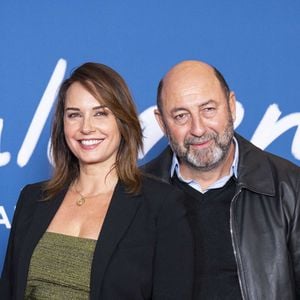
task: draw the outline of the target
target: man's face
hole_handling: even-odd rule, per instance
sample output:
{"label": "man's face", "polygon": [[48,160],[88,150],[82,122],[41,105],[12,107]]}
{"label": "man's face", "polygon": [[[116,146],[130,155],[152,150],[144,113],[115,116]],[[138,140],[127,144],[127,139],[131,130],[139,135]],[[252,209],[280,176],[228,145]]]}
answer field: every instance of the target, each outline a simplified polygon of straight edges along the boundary
{"label": "man's face", "polygon": [[188,167],[204,171],[211,170],[221,165],[228,153],[232,140],[234,130],[233,126],[233,122],[235,115],[235,98],[233,92],[227,98],[217,79],[215,77],[199,80],[179,80],[173,84],[167,82],[162,92],[162,115],[156,114],[159,121],[169,140],[171,147],[176,154],[180,162]]}

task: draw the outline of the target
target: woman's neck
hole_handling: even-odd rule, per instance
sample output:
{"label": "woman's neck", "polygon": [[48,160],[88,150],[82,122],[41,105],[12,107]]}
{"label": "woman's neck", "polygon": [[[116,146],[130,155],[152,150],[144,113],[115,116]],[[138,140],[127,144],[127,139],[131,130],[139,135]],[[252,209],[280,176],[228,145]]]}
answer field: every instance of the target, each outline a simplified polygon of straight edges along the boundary
{"label": "woman's neck", "polygon": [[78,178],[74,181],[73,186],[78,190],[86,194],[93,194],[101,192],[106,193],[114,189],[117,183],[118,179],[116,169],[112,167],[108,168],[98,168],[100,167],[89,165],[91,166],[86,166],[80,169],[80,173]]}

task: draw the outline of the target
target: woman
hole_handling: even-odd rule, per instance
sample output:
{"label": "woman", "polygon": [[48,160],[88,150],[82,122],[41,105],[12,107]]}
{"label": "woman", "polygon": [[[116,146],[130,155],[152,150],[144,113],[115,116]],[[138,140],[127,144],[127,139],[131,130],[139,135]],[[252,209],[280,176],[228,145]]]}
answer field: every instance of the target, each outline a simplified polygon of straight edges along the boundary
{"label": "woman", "polygon": [[142,175],[137,166],[137,155],[142,146],[142,133],[134,104],[126,84],[119,74],[105,65],[93,63],[86,63],[74,71],[69,79],[65,80],[60,89],[52,130],[52,151],[54,163],[54,174],[51,180],[26,186],[22,191],[16,208],[1,281],[0,299],[105,299],[109,300],[126,299],[179,299],[186,300],[191,298],[192,288],[192,239],[182,203],[184,196],[173,187]]}

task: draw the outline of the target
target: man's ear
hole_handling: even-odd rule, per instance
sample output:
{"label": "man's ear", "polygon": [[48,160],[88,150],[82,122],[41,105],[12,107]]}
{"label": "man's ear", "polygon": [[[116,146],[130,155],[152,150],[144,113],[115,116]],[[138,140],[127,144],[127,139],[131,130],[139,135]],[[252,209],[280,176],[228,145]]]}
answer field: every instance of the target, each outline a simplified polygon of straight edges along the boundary
{"label": "man's ear", "polygon": [[164,133],[165,134],[166,134],[165,123],[164,125],[163,117],[161,113],[158,109],[155,109],[154,111],[155,117],[161,129]]}
{"label": "man's ear", "polygon": [[235,94],[232,90],[229,95],[229,105],[230,111],[234,122],[236,119],[236,99]]}

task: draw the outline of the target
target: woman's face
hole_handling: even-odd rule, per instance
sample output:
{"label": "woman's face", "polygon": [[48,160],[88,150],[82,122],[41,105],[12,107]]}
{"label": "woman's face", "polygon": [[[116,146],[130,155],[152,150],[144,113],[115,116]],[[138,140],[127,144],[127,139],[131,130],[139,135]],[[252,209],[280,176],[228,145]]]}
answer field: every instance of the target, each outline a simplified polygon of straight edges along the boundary
{"label": "woman's face", "polygon": [[121,137],[114,114],[106,106],[102,104],[78,82],[74,82],[68,89],[66,95],[64,113],[64,131],[66,142],[71,151],[78,159],[81,166],[92,164],[102,164],[106,165],[110,168],[115,162],[118,149],[121,141]]}

